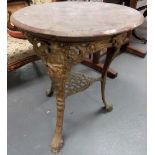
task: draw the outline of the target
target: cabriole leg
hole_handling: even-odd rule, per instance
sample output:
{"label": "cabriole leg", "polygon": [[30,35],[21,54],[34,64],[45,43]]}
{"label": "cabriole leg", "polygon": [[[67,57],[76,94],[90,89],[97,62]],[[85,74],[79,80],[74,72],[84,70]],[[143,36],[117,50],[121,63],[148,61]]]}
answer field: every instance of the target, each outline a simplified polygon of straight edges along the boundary
{"label": "cabriole leg", "polygon": [[123,34],[119,34],[113,37],[112,40],[112,47],[108,49],[105,62],[102,73],[101,82],[101,89],[102,99],[105,106],[106,111],[108,112],[112,111],[113,107],[111,103],[107,102],[105,98],[105,88],[107,73],[109,67],[114,58],[120,53],[120,49],[122,45],[123,45],[127,35],[127,33],[121,33]]}
{"label": "cabriole leg", "polygon": [[109,48],[107,51],[106,59],[104,65],[102,73],[101,82],[101,93],[103,102],[105,106],[106,107],[104,107],[107,112],[108,112],[112,111],[113,107],[111,103],[107,102],[105,98],[105,88],[107,73],[108,69],[112,61],[114,54],[114,48]]}
{"label": "cabriole leg", "polygon": [[57,81],[55,86],[56,90],[56,97],[57,111],[57,115],[56,126],[54,135],[52,139],[51,146],[51,151],[55,153],[58,153],[60,150],[63,144],[62,130],[63,126],[64,108],[65,110],[65,83],[64,81],[59,79],[59,81]]}

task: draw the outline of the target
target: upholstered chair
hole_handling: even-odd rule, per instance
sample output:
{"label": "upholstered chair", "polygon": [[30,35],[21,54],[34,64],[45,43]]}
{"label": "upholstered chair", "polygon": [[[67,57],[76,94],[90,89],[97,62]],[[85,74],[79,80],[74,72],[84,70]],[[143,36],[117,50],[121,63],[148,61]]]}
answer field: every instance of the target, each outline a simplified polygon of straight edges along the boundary
{"label": "upholstered chair", "polygon": [[7,69],[8,71],[12,71],[26,64],[34,61],[39,60],[39,57],[34,53],[32,45],[27,41],[28,40],[14,38],[8,35],[7,38]]}
{"label": "upholstered chair", "polygon": [[[8,14],[8,21],[7,28],[8,26],[7,43],[7,69],[8,71],[12,71],[19,68],[20,67],[31,62],[33,62],[40,59],[39,58],[34,52],[33,49],[32,44],[30,44],[23,34],[15,27],[10,23],[10,17],[11,13],[9,11]],[[38,4],[42,3],[51,2],[55,0],[32,0],[32,3],[30,4]]]}

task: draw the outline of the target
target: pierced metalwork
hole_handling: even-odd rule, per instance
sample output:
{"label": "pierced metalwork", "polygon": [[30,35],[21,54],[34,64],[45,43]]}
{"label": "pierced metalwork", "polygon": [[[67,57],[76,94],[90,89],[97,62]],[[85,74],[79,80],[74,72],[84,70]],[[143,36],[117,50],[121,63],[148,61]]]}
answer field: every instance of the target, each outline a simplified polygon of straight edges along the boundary
{"label": "pierced metalwork", "polygon": [[65,92],[66,96],[69,96],[85,90],[86,89],[93,83],[96,81],[98,81],[101,79],[99,78],[93,78],[80,73],[72,73],[69,79],[70,80],[66,82],[65,88]]}
{"label": "pierced metalwork", "polygon": [[[44,41],[31,35],[31,34],[26,33],[28,39],[33,45],[35,51],[38,56],[42,59],[43,63],[47,66],[48,72],[53,84],[47,95],[52,95],[53,90],[56,96],[57,112],[57,118],[55,132],[51,144],[51,148],[53,152],[59,152],[63,142],[62,133],[63,122],[65,103],[65,97],[87,89],[93,82],[101,80],[101,89],[102,99],[105,106],[106,111],[112,111],[112,104],[108,103],[105,99],[105,85],[106,81],[107,71],[113,59],[119,54],[120,48],[123,44],[125,40],[127,33],[124,33],[113,36],[106,37],[99,41],[95,41],[83,43],[68,43],[52,41]],[[80,74],[70,74],[71,68],[74,64],[80,63],[85,57],[87,55],[103,49],[111,47],[111,50],[108,51],[107,54],[102,74],[101,78],[96,78],[96,79],[89,77],[84,76],[86,75]]]}

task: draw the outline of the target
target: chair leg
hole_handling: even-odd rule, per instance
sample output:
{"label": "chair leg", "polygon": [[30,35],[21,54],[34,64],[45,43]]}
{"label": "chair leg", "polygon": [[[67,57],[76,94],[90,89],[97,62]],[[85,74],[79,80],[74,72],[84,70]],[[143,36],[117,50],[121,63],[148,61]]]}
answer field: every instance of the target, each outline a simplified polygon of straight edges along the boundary
{"label": "chair leg", "polygon": [[[99,60],[101,56],[100,54],[100,50],[99,52],[94,53],[92,57],[92,61],[90,56],[88,57],[90,58],[83,61],[82,60],[82,64],[87,66],[101,73],[102,73],[102,71],[104,64],[99,63]],[[107,74],[108,77],[113,79],[117,77],[118,74],[117,71],[113,70],[115,69],[109,68]]]}
{"label": "chair leg", "polygon": [[145,10],[143,14],[144,18],[147,16],[147,10]]}
{"label": "chair leg", "polygon": [[146,54],[146,52],[140,51],[140,50],[133,47],[129,45],[127,47],[127,52],[138,56],[142,58],[145,58]]}
{"label": "chair leg", "polygon": [[[147,43],[147,40],[144,38],[137,35],[135,29],[134,31],[133,29],[132,34],[136,39],[143,41],[141,42],[144,42],[145,45]],[[143,14],[144,18],[147,16],[147,5],[143,6],[142,6],[136,9],[138,11],[142,11],[142,10],[146,9]],[[138,3],[135,3],[135,8],[136,8],[136,4]]]}
{"label": "chair leg", "polygon": [[144,38],[137,35],[135,30],[133,30],[132,33],[133,36],[137,39],[141,41],[145,44],[147,43],[147,40]]}

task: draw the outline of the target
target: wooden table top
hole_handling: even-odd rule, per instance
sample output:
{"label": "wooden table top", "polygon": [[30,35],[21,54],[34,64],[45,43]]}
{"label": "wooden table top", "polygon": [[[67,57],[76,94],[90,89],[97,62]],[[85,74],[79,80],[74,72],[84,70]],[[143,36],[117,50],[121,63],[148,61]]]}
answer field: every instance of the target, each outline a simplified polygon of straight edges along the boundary
{"label": "wooden table top", "polygon": [[119,5],[100,2],[52,2],[54,3],[49,3],[37,5],[33,5],[22,9],[14,13],[11,17],[11,22],[16,26],[23,30],[27,31],[44,36],[47,36],[59,38],[66,38],[72,40],[79,38],[79,40],[83,38],[100,37],[117,34],[123,32],[128,31],[137,27],[143,23],[144,19],[140,13],[134,9],[125,6]]}

